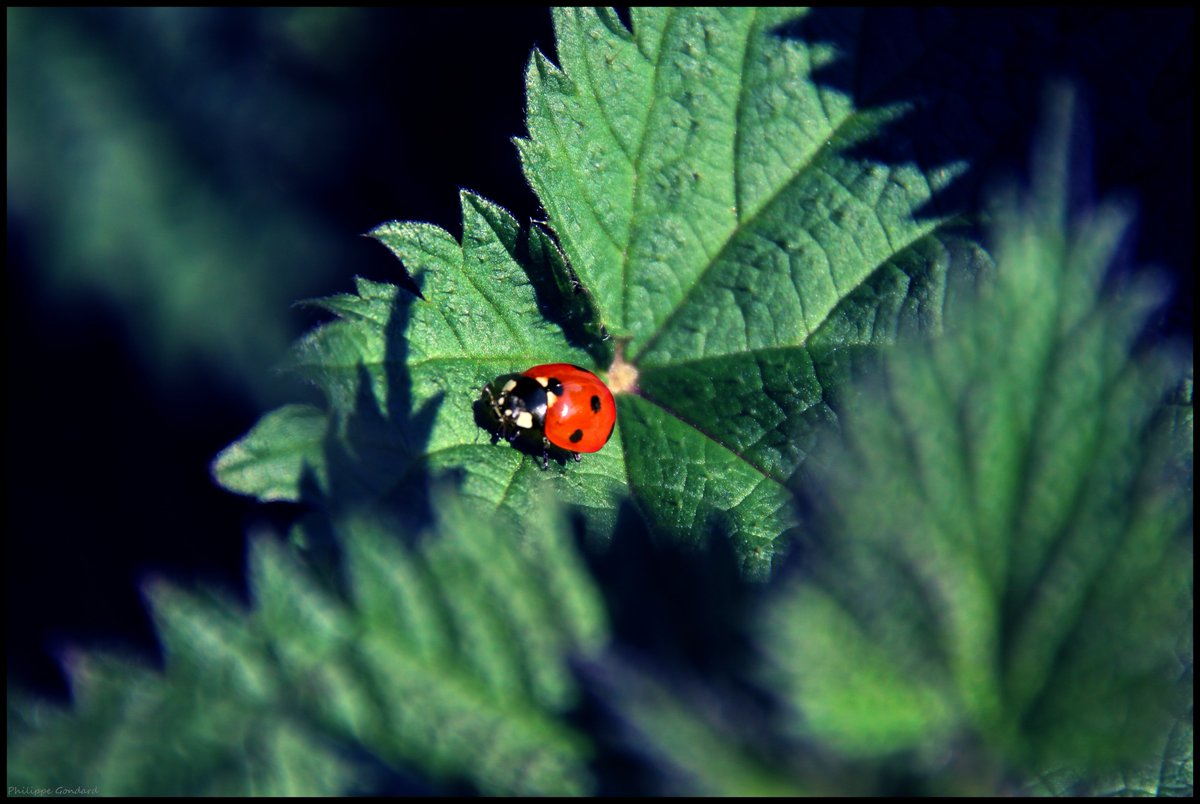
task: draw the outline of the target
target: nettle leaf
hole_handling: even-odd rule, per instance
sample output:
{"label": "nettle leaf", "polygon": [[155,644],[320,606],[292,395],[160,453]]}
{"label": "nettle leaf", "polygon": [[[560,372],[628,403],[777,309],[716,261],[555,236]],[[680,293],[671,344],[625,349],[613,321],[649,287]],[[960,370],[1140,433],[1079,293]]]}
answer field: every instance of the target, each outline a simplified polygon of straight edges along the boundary
{"label": "nettle leaf", "polygon": [[332,795],[366,791],[389,782],[386,769],[441,783],[470,782],[483,794],[576,795],[590,791],[589,742],[560,717],[579,695],[567,658],[595,654],[608,635],[602,606],[554,500],[546,499],[524,523],[494,521],[477,501],[439,494],[437,527],[419,536],[420,548],[403,545],[404,533],[369,515],[353,517],[336,529],[344,553],[346,595],[329,588],[292,548],[261,538],[249,550],[251,613],[217,595],[196,594],[158,581],[148,591],[166,658],[164,674],[101,654],[72,654],[67,664],[76,703],[71,711],[9,696],[9,784],[39,788],[73,782],[113,795]]}
{"label": "nettle leaf", "polygon": [[[828,403],[834,352],[889,341],[898,327],[935,324],[940,318],[941,279],[949,264],[926,259],[942,220],[916,216],[950,174],[946,169],[927,174],[912,163],[886,164],[854,155],[855,147],[881,134],[902,109],[857,110],[848,95],[814,84],[812,73],[838,58],[830,49],[778,33],[800,13],[793,10],[634,8],[631,32],[610,11],[555,9],[560,68],[537,52],[528,68],[529,140],[517,140],[527,176],[539,194],[562,248],[637,378],[618,399],[628,484],[654,520],[685,540],[716,518],[732,534],[741,563],[750,574],[765,574],[790,519],[786,483],[804,458],[807,434],[834,415]],[[929,320],[913,316],[931,303],[940,311]]]}
{"label": "nettle leaf", "polygon": [[325,467],[324,445],[327,426],[327,415],[323,410],[309,405],[288,405],[264,416],[251,433],[222,452],[213,468],[226,488],[244,494],[258,496],[262,501],[295,500],[299,498],[298,480],[307,470],[317,475],[322,486],[329,484]]}
{"label": "nettle leaf", "polygon": [[[788,482],[807,455],[814,429],[833,419],[838,388],[856,361],[902,332],[938,329],[948,274],[974,270],[984,259],[977,248],[947,236],[945,219],[917,215],[958,168],[923,170],[910,160],[888,163],[856,153],[902,114],[902,107],[857,110],[846,93],[816,85],[812,72],[838,60],[833,49],[779,33],[796,11],[638,8],[630,32],[612,12],[562,8],[554,12],[561,69],[536,52],[527,71],[529,138],[516,141],[528,178],[540,196],[562,251],[536,226],[524,234],[504,211],[465,193],[462,244],[435,226],[388,223],[373,233],[401,259],[422,296],[360,280],[357,293],[318,302],[341,318],[303,341],[292,364],[326,390],[333,411],[324,457],[297,476],[297,456],[309,455],[305,427],[278,441],[279,421],[269,419],[218,460],[215,474],[226,486],[246,493],[301,498],[306,481],[327,499],[412,499],[411,487],[428,473],[455,472],[468,492],[518,513],[542,484],[589,512],[597,531],[611,526],[616,499],[629,490],[649,520],[685,542],[716,525],[731,535],[740,566],[751,576],[766,576],[792,522]],[[614,340],[621,350],[608,377],[618,397],[619,418],[610,446],[576,466],[544,473],[516,450],[492,447],[470,412],[484,382],[544,361],[604,367],[610,362]]]}
{"label": "nettle leaf", "polygon": [[[435,225],[396,223],[381,225],[372,233],[402,260],[421,297],[393,285],[357,280],[357,292],[313,302],[340,317],[300,341],[288,366],[320,386],[329,399],[331,412],[316,450],[316,427],[311,408],[293,406],[266,416],[251,433],[219,455],[213,470],[225,487],[265,499],[301,499],[312,490],[336,508],[381,501],[412,507],[414,490],[431,474],[460,473],[464,492],[520,514],[539,497],[544,483],[553,485],[562,499],[610,520],[625,482],[619,425],[610,447],[565,471],[542,472],[539,463],[510,448],[493,446],[488,433],[477,424],[473,409],[483,386],[498,376],[548,362],[594,363],[586,349],[567,342],[564,331],[585,340],[589,325],[577,299],[567,298],[552,321],[539,310],[539,296],[564,292],[566,271],[552,243],[536,229],[527,236],[507,213],[476,196],[463,193],[463,244]],[[603,345],[589,344],[603,354]]]}
{"label": "nettle leaf", "polygon": [[819,549],[812,575],[780,596],[761,634],[776,689],[788,689],[799,731],[858,757],[940,747],[955,734],[971,732],[991,753],[993,767],[1037,772],[1064,767],[1083,777],[1162,758],[1156,754],[1178,665],[1176,643],[1190,608],[1191,430],[1168,391],[1183,377],[1186,360],[1161,344],[1139,350],[1135,342],[1161,292],[1145,280],[1104,286],[1129,218],[1116,207],[1070,208],[1072,96],[1059,92],[1051,95],[1052,132],[1037,154],[1031,198],[997,205],[995,280],[947,326],[953,332],[923,347],[896,348],[877,377],[846,410],[842,428],[848,447],[830,454],[812,480],[813,495],[836,533]]}
{"label": "nettle leaf", "polygon": [[355,784],[363,771],[314,730],[280,692],[265,643],[253,634],[236,606],[216,596],[193,594],[160,583],[149,590],[168,662],[163,676],[138,662],[100,653],[74,652],[66,656],[65,669],[72,686],[73,707],[64,711],[47,702],[10,696],[8,761],[9,783],[34,788],[77,787],[81,795],[333,795]]}

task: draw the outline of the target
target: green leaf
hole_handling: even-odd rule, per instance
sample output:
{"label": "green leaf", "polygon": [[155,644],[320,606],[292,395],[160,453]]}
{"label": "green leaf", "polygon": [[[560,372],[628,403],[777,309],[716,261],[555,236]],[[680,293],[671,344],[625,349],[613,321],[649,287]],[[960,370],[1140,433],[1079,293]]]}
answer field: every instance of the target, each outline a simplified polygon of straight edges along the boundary
{"label": "green leaf", "polygon": [[561,69],[536,53],[528,69],[529,140],[518,140],[525,168],[572,266],[593,297],[601,322],[623,345],[623,358],[637,369],[637,394],[619,399],[629,485],[653,519],[683,540],[714,517],[732,532],[740,561],[752,576],[766,573],[790,519],[785,484],[804,458],[803,442],[814,426],[833,417],[825,399],[834,383],[820,371],[836,350],[889,340],[906,300],[932,295],[946,266],[923,259],[943,221],[913,215],[931,199],[936,182],[913,164],[885,164],[853,155],[855,147],[880,134],[902,109],[856,109],[849,96],[813,83],[812,72],[836,59],[829,49],[779,35],[778,30],[801,13],[793,10],[635,8],[630,32],[608,10],[556,9],[555,20]]}
{"label": "green leaf", "polygon": [[523,523],[489,517],[489,507],[445,493],[437,498],[438,526],[415,539],[372,516],[355,516],[336,530],[344,549],[347,597],[322,582],[297,551],[263,538],[252,543],[249,560],[252,609],[249,615],[219,595],[190,593],[158,581],[148,590],[166,659],[163,674],[100,654],[72,654],[67,665],[76,703],[69,712],[14,694],[9,703],[9,783],[37,788],[76,782],[105,794],[329,795],[362,792],[385,782],[380,768],[419,773],[436,782],[468,780],[482,793],[501,795],[576,795],[590,791],[589,742],[561,717],[579,695],[567,658],[595,654],[608,637],[603,610],[555,502],[546,498]]}
{"label": "green leaf", "polygon": [[308,472],[314,473],[322,485],[328,485],[324,448],[327,422],[325,412],[309,405],[289,405],[265,415],[246,437],[222,451],[213,463],[213,473],[226,488],[239,493],[255,496],[264,501],[299,501],[301,497],[300,479]]}
{"label": "green leaf", "polygon": [[[528,177],[541,199],[562,252],[538,227],[524,233],[507,214],[475,196],[463,194],[463,242],[432,225],[388,223],[372,233],[398,256],[420,291],[419,300],[391,286],[359,281],[358,293],[318,302],[340,318],[302,341],[292,364],[326,391],[332,414],[322,492],[328,501],[411,500],[427,476],[453,472],[470,494],[519,514],[544,484],[587,511],[596,533],[611,529],[617,499],[628,490],[651,522],[685,543],[716,523],[732,537],[738,562],[749,576],[765,577],[793,522],[788,482],[807,455],[815,429],[836,417],[831,405],[850,369],[900,332],[938,329],[948,274],[978,269],[979,251],[948,236],[944,219],[915,216],[954,171],[945,165],[927,173],[912,162],[887,164],[858,152],[904,112],[900,107],[857,110],[847,94],[815,84],[811,73],[835,60],[834,52],[778,32],[799,12],[745,9],[636,9],[628,32],[610,11],[567,9],[554,12],[561,69],[536,52],[527,71],[529,139],[516,141]],[[537,472],[534,462],[514,450],[490,446],[471,409],[486,381],[543,362],[608,363],[612,336],[620,348],[609,379],[617,394],[619,421],[610,446],[565,471]],[[299,489],[295,463],[278,462],[273,469],[284,475],[261,487]],[[219,463],[216,476],[231,489],[254,490]]]}
{"label": "green leaf", "polygon": [[[483,525],[479,508],[439,504],[445,535],[400,560],[395,543],[360,525],[352,530],[351,577],[371,626],[360,639],[361,659],[373,677],[383,718],[378,738],[385,753],[412,759],[433,772],[467,775],[487,794],[580,794],[590,788],[586,741],[555,716],[575,702],[576,689],[564,660],[569,653],[596,651],[606,634],[599,601],[556,517],[539,516],[525,532],[502,523]],[[380,567],[395,567],[399,572],[380,573]]]}
{"label": "green leaf", "polygon": [[781,595],[761,633],[773,667],[769,682],[789,691],[798,729],[851,755],[880,756],[902,749],[935,749],[959,729],[974,733],[998,766],[1030,770],[1068,766],[1084,776],[1142,761],[1160,728],[1175,659],[1174,647],[1190,597],[1190,432],[1163,401],[1184,372],[1184,361],[1168,348],[1135,349],[1136,338],[1159,295],[1146,280],[1106,290],[1103,282],[1128,221],[1119,209],[1105,205],[1076,214],[1068,207],[1071,96],[1053,95],[1051,135],[1039,151],[1032,197],[1000,203],[995,234],[998,263],[995,281],[954,315],[950,334],[926,346],[896,348],[876,381],[864,387],[842,420],[848,448],[828,458],[815,494],[836,534],[825,543],[812,577]]}
{"label": "green leaf", "polygon": [[245,623],[230,617],[227,606],[159,586],[154,593],[169,662],[165,678],[137,663],[103,654],[68,653],[66,667],[73,690],[73,708],[67,712],[44,702],[10,693],[8,764],[8,783],[36,789],[74,787],[101,795],[332,795],[353,785],[364,769],[354,767],[269,689],[272,677],[264,672],[262,646],[248,639]]}
{"label": "green leaf", "polygon": [[[264,495],[268,492],[299,499],[306,464],[319,494],[336,509],[389,500],[410,507],[414,489],[432,474],[459,472],[465,492],[520,515],[540,497],[545,483],[556,488],[561,499],[597,513],[600,530],[611,520],[624,483],[623,453],[613,446],[566,471],[542,472],[539,465],[513,449],[491,445],[488,433],[477,425],[473,409],[483,386],[497,376],[547,362],[591,363],[587,352],[564,339],[564,322],[549,321],[539,311],[538,292],[558,293],[562,264],[543,234],[526,240],[515,221],[500,209],[469,193],[463,193],[464,236],[461,247],[447,232],[427,224],[386,223],[372,233],[401,259],[422,295],[420,299],[393,285],[357,280],[357,292],[314,302],[339,317],[299,342],[288,365],[324,390],[331,407],[320,458],[311,453],[312,440],[321,429],[305,409],[273,414],[220,456],[213,467],[216,478],[229,489]],[[566,329],[577,334],[586,328],[568,299]]]}

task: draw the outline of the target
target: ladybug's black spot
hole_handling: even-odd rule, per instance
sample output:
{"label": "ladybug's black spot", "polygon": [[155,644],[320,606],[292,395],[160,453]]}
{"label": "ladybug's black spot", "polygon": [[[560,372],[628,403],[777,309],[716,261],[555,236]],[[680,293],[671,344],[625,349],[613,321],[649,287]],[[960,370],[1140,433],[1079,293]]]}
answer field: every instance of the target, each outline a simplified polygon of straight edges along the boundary
{"label": "ladybug's black spot", "polygon": [[599,413],[601,409],[601,401],[598,395],[592,395],[590,399],[590,404],[591,408],[594,413]]}
{"label": "ladybug's black spot", "polygon": [[577,443],[581,440],[583,436],[583,432],[581,429],[577,429],[570,435],[569,440],[572,443]]}

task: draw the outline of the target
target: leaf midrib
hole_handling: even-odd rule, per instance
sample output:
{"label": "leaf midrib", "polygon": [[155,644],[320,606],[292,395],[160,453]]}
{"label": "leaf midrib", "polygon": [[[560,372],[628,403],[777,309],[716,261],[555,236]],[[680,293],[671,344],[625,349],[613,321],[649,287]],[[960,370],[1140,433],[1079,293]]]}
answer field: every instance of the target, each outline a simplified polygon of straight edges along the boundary
{"label": "leaf midrib", "polygon": [[[661,97],[657,90],[663,58],[664,44],[669,30],[677,18],[677,8],[671,8],[667,21],[662,26],[657,56],[653,63],[653,74],[650,84],[651,102],[648,106],[646,115],[642,122],[637,157],[631,164],[633,175],[631,183],[629,208],[630,212],[622,250],[621,273],[622,298],[621,309],[621,326],[626,329],[629,324],[629,267],[630,247],[635,224],[639,217],[637,205],[642,174],[640,167],[644,157],[647,144],[651,138],[647,136],[649,124],[659,103]],[[597,98],[598,105],[601,98]]]}

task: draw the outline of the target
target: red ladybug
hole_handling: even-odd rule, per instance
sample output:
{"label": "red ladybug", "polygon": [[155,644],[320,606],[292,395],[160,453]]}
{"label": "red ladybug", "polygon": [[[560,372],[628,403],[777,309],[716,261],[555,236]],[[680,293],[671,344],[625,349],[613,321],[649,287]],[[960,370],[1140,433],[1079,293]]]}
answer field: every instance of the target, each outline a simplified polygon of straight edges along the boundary
{"label": "red ladybug", "polygon": [[541,450],[544,468],[548,467],[550,446],[567,451],[578,461],[582,452],[597,452],[608,442],[615,424],[617,407],[609,389],[595,374],[580,367],[563,363],[534,366],[521,374],[502,375],[484,388],[482,400],[497,438],[503,437],[511,443],[519,442],[529,450]]}

